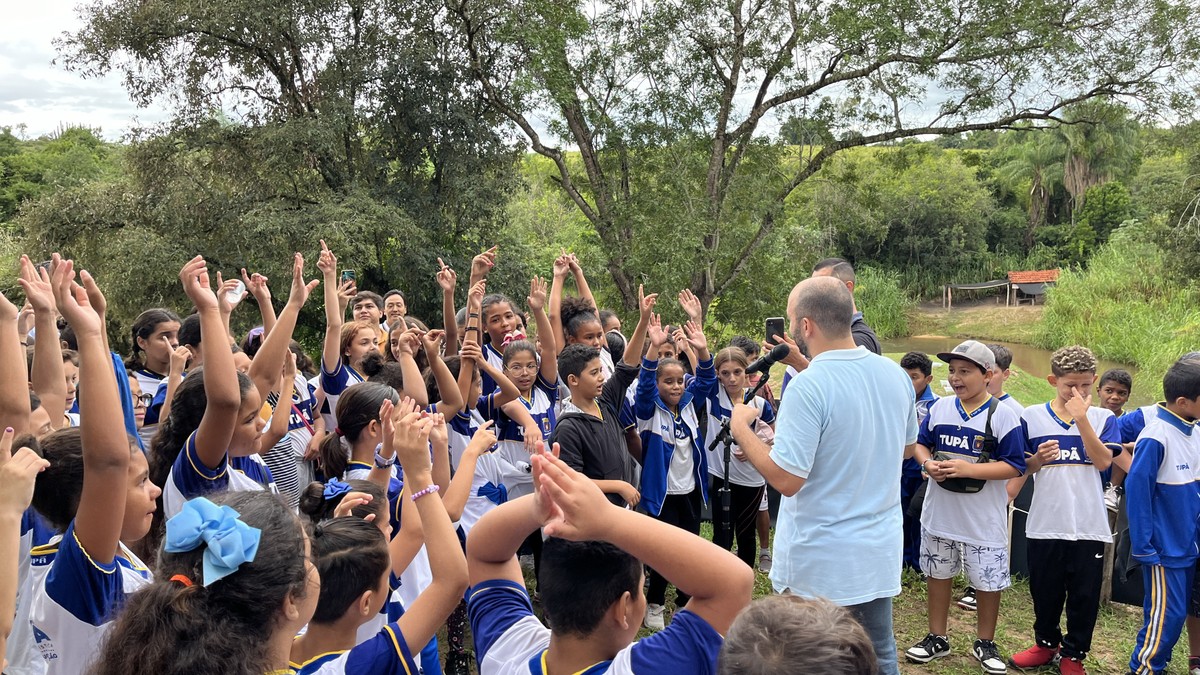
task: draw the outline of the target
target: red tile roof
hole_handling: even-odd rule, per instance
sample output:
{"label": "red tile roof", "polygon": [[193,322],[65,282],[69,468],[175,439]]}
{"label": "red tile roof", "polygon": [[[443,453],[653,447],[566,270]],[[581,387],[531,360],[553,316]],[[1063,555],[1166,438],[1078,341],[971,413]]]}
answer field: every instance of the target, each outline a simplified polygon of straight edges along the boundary
{"label": "red tile roof", "polygon": [[1057,281],[1059,274],[1059,270],[1054,270],[1032,271],[1011,271],[1007,274],[1009,282],[1019,284],[1046,283]]}

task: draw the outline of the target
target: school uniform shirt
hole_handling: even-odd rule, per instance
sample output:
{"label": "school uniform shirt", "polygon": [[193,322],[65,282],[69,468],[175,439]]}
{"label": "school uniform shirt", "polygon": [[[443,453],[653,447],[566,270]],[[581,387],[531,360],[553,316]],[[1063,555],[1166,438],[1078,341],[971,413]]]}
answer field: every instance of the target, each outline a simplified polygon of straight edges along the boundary
{"label": "school uniform shirt", "polygon": [[1001,405],[1005,405],[1009,407],[1020,417],[1022,416],[1026,408],[1008,393],[1005,393],[998,399]]}
{"label": "school uniform shirt", "polygon": [[451,470],[456,472],[467,446],[479,426],[472,414],[478,415],[477,409],[469,411],[460,411],[452,417],[446,420],[448,433],[449,455]]}
{"label": "school uniform shirt", "polygon": [[274,494],[278,493],[272,474],[259,455],[255,454],[244,457],[229,457],[227,453],[215,469],[205,466],[198,456],[196,445],[196,432],[192,432],[170,470],[162,495],[164,516],[168,519],[179,513],[187,500],[215,492],[268,490]]}
{"label": "school uniform shirt", "polygon": [[48,675],[72,675],[90,672],[89,665],[95,657],[114,617],[124,604],[128,595],[149,584],[152,579],[151,573],[141,561],[121,543],[119,555],[109,564],[98,564],[82,547],[75,534],[73,521],[58,541],[34,551],[34,557],[52,556],[50,563],[37,565],[34,569],[43,569],[45,573],[34,590],[30,618],[36,648],[46,662]]}
{"label": "school uniform shirt", "polygon": [[657,389],[657,360],[644,360],[638,380],[635,409],[643,451],[643,469],[640,488],[642,505],[649,514],[656,516],[661,512],[664,497],[669,494],[683,494],[679,467],[689,466],[688,478],[692,483],[692,490],[698,482],[702,500],[707,503],[707,457],[702,447],[704,441],[694,401],[699,401],[702,406],[705,400],[713,395],[718,385],[711,357],[698,365],[696,378],[686,388],[677,406],[677,414],[670,411],[662,402]]}
{"label": "school uniform shirt", "polygon": [[1165,404],[1161,402],[1140,407],[1117,418],[1117,422],[1121,443],[1135,443],[1149,422],[1156,419],[1158,409]]}
{"label": "school uniform shirt", "polygon": [[[723,421],[731,417],[733,404],[723,386],[718,388],[716,395],[709,398],[708,428],[706,437],[709,443],[719,435]],[[747,487],[757,487],[765,485],[765,480],[748,460],[738,460],[732,452],[738,448],[737,444],[731,442],[730,449],[728,475],[731,484]],[[706,450],[709,475],[724,479],[725,469],[724,444],[718,444],[713,450]],[[757,396],[750,404],[760,411],[757,419],[768,425],[775,423],[775,414],[773,408],[764,398]]]}
{"label": "school uniform shirt", "polygon": [[[503,353],[495,348],[491,342],[487,342],[481,349],[485,358],[490,365],[497,370],[503,371]],[[498,386],[495,380],[483,369],[479,369],[482,385],[481,390],[481,394],[485,396],[494,392]]]}
{"label": "school uniform shirt", "polygon": [[356,675],[366,673],[374,675],[415,675],[420,672],[398,627],[394,624],[389,624],[370,639],[347,651],[329,652],[316,657],[302,664],[291,664],[292,671],[298,675]]}
{"label": "school uniform shirt", "polygon": [[366,380],[363,375],[339,358],[334,371],[329,371],[323,361],[319,379],[320,387],[325,395],[325,401],[320,411],[326,420],[327,430],[332,431],[337,428],[336,410],[339,397],[350,387]]}
{"label": "school uniform shirt", "polygon": [[[136,431],[144,447],[148,448],[157,432],[160,421],[160,414],[166,399],[167,377],[144,369],[135,369],[133,373],[139,384],[141,391],[152,395],[152,402],[147,408],[142,427]],[[118,377],[118,383],[126,378]]]}
{"label": "school uniform shirt", "polygon": [[[1033,539],[1112,542],[1112,537],[1104,504],[1102,478],[1085,449],[1075,421],[1063,421],[1052,409],[1050,403],[1028,407],[1023,413],[1022,421],[1027,437],[1027,454],[1032,457],[1040,444],[1049,441],[1059,441],[1059,456],[1045,464],[1033,477],[1036,486],[1027,518],[1027,537]],[[1116,455],[1121,452],[1116,420],[1110,410],[1092,406],[1087,413],[1088,421],[1103,443]]]}
{"label": "school uniform shirt", "polygon": [[389,571],[389,593],[387,599],[376,616],[359,626],[356,635],[356,645],[368,642],[382,631],[388,624],[397,620],[403,613],[403,608],[400,604],[397,592],[402,582],[393,572]]}
{"label": "school uniform shirt", "polygon": [[[940,538],[986,547],[1003,548],[1008,546],[1006,480],[987,480],[979,492],[971,494],[953,492],[937,485],[935,481],[927,488],[920,524],[929,533]],[[920,428],[918,443],[926,447],[935,457],[939,452],[945,459],[960,459],[974,463],[979,460],[991,396],[974,411],[966,411],[957,397],[944,397],[934,403]],[[992,431],[998,442],[993,461],[1004,462],[1024,474],[1026,450],[1024,433],[1019,418],[1009,406],[997,405],[992,417]]]}
{"label": "school uniform shirt", "polygon": [[[492,419],[495,423],[494,427],[497,437],[497,453],[515,470],[506,481],[510,498],[514,498],[532,493],[532,479],[529,453],[524,446],[525,431],[523,426],[504,413],[501,407],[495,404],[496,397],[495,392],[480,398],[477,408],[484,419]],[[555,408],[558,401],[558,384],[546,381],[539,372],[529,398],[519,397],[518,401],[528,410],[535,424],[539,426],[544,438],[549,438],[553,432],[556,418]]]}
{"label": "school uniform shirt", "polygon": [[[18,578],[15,617],[4,656],[8,663],[4,671],[5,675],[40,675],[46,672],[46,664],[37,650],[29,620],[35,580],[40,580],[45,574],[32,571],[33,562],[32,551],[40,548],[51,542],[56,535],[52,529],[31,506],[24,513],[21,521],[18,554]],[[39,566],[48,565],[54,556],[40,555],[38,559]]]}
{"label": "school uniform shirt", "polygon": [[[480,675],[546,675],[545,655],[550,643],[551,632],[534,614],[524,587],[509,580],[496,579],[483,582],[467,590],[467,605]],[[724,638],[698,614],[683,610],[676,614],[668,627],[654,635],[632,643],[620,651],[609,661],[598,663],[582,671],[578,675],[596,675],[603,673],[618,675],[659,675],[663,673],[686,673],[690,675],[710,675],[716,673],[716,660]]]}
{"label": "school uniform shirt", "polygon": [[509,493],[504,481],[506,476],[510,475],[516,470],[494,451],[490,451],[478,456],[469,494],[458,522],[458,526],[464,536],[469,534],[474,525],[489,511],[509,500]]}
{"label": "school uniform shirt", "polygon": [[1152,417],[1146,417],[1147,424],[1137,441],[1130,470],[1125,482],[1126,504],[1130,527],[1131,556],[1143,565],[1159,565],[1172,568],[1189,568],[1200,554],[1197,545],[1200,528],[1200,437],[1195,431],[1194,424],[1179,417],[1164,407],[1158,406]]}

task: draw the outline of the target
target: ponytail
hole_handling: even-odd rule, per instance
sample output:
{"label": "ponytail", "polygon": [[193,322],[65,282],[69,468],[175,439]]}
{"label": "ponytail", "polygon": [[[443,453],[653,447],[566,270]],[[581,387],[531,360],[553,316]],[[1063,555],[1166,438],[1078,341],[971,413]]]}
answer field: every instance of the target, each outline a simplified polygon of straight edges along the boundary
{"label": "ponytail", "polygon": [[[365,518],[370,515],[378,513],[382,504],[386,504],[387,497],[382,488],[371,481],[354,479],[343,482],[350,490],[336,494],[327,494],[327,484],[317,481],[312,482],[304,489],[299,498],[298,506],[300,513],[306,515],[315,524],[334,517],[335,512],[347,492],[351,490],[369,495],[372,499],[370,503],[355,506],[350,513],[357,518]],[[329,479],[331,483],[337,479]],[[386,512],[387,506],[382,507]]]}

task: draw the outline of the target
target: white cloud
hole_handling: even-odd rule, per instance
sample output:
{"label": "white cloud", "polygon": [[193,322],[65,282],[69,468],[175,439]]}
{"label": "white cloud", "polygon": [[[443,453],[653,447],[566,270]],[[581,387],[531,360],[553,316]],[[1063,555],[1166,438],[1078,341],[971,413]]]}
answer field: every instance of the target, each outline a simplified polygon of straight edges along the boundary
{"label": "white cloud", "polygon": [[57,55],[52,41],[66,32],[76,30],[83,25],[75,11],[76,0],[42,0],[36,3],[10,3],[5,9],[5,19],[0,24],[0,126],[25,125],[25,135],[32,137],[50,133],[63,126],[78,125],[100,128],[106,138],[117,140],[133,128],[166,120],[170,114],[164,107],[154,106],[140,109],[131,102],[117,74],[89,79],[52,63]]}

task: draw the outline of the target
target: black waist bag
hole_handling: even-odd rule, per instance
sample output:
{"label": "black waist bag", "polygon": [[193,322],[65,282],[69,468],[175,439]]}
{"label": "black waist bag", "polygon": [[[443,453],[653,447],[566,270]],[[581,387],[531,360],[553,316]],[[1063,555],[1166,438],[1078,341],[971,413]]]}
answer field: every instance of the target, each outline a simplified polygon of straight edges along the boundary
{"label": "black waist bag", "polygon": [[[997,449],[998,441],[992,432],[992,416],[999,403],[994,396],[989,402],[986,422],[980,455],[976,463],[981,464],[990,462]],[[936,483],[944,489],[954,492],[971,494],[979,492],[987,482],[983,479],[959,477],[948,478]],[[942,461],[949,458],[943,453],[939,452],[934,456],[935,460]]]}

